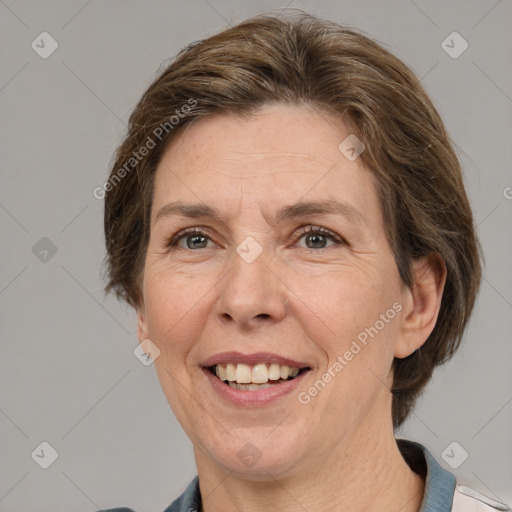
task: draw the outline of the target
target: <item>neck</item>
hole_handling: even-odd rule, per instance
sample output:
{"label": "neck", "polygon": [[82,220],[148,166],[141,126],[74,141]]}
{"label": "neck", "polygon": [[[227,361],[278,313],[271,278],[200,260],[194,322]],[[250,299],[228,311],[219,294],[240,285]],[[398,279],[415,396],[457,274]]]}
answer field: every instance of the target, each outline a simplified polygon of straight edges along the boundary
{"label": "neck", "polygon": [[335,446],[335,439],[329,440],[330,449],[325,452],[326,456],[316,466],[309,463],[297,463],[297,470],[291,475],[273,475],[269,469],[266,479],[256,481],[225,470],[195,447],[195,452],[204,512],[235,512],[241,510],[249,512],[276,510],[319,512],[359,512],[363,509],[367,512],[419,512],[424,492],[424,479],[411,470],[401,455],[395,441],[392,425],[382,428],[382,415],[377,415],[381,422],[369,421],[379,427],[372,429],[360,428],[348,438],[344,438]]}

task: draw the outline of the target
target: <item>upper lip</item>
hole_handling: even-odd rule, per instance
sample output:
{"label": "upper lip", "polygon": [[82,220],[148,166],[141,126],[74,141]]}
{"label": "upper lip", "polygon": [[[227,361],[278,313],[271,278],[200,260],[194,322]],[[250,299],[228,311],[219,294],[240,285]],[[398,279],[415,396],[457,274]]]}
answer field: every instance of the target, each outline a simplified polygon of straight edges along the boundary
{"label": "upper lip", "polygon": [[235,364],[240,363],[250,365],[254,365],[260,363],[265,363],[269,364],[276,363],[282,366],[287,365],[285,366],[300,368],[306,368],[310,367],[307,363],[301,362],[269,352],[261,352],[246,354],[234,351],[229,351],[216,354],[206,359],[200,366],[209,367],[219,364],[224,364],[231,363]]}

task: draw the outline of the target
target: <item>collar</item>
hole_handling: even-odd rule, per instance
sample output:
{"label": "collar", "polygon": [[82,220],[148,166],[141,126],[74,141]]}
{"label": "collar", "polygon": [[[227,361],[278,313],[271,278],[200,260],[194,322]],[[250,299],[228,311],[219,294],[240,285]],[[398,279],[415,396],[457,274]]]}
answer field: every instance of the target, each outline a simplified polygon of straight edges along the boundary
{"label": "collar", "polygon": [[[455,476],[441,467],[426,448],[421,444],[403,439],[397,439],[397,444],[404,459],[413,470],[425,479],[425,494],[419,512],[447,512],[451,510],[456,481]],[[171,504],[164,512],[199,512],[201,508],[201,496],[199,486],[199,476],[195,476],[182,495]]]}
{"label": "collar", "polygon": [[417,473],[425,479],[425,490],[424,495],[419,512],[447,512],[451,511],[456,482],[455,476],[440,466],[428,450],[424,446],[419,443],[402,439],[397,439],[397,444],[402,456],[412,470]]}

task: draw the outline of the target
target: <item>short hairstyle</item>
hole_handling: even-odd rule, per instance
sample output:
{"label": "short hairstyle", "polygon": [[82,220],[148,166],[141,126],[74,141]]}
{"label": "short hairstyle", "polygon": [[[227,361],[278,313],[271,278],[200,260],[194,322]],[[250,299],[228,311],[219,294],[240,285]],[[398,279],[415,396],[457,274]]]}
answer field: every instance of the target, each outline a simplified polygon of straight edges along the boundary
{"label": "short hairstyle", "polygon": [[127,134],[116,152],[109,180],[105,184],[104,228],[106,244],[106,293],[112,292],[135,308],[142,304],[142,279],[149,234],[155,171],[165,149],[176,134],[193,121],[217,113],[228,113],[247,118],[264,106],[277,103],[309,106],[341,119],[366,146],[360,157],[373,176],[384,217],[386,233],[403,285],[412,287],[412,262],[418,258],[435,254],[441,256],[446,265],[447,275],[439,316],[433,331],[422,347],[407,357],[393,360],[392,419],[395,430],[407,419],[436,366],[450,359],[459,346],[473,307],[481,278],[481,249],[476,235],[473,216],[464,186],[460,164],[440,116],[414,73],[402,62],[379,44],[356,29],[301,13],[297,15],[260,15],[186,47],[159,75],[145,92],[130,116]]}

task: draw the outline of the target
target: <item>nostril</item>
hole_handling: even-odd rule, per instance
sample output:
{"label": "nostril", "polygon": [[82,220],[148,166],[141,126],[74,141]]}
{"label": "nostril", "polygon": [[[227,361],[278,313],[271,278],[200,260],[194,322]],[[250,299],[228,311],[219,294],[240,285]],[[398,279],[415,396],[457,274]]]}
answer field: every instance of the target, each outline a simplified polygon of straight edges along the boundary
{"label": "nostril", "polygon": [[268,318],[271,316],[268,314],[260,314],[255,317],[257,318]]}

